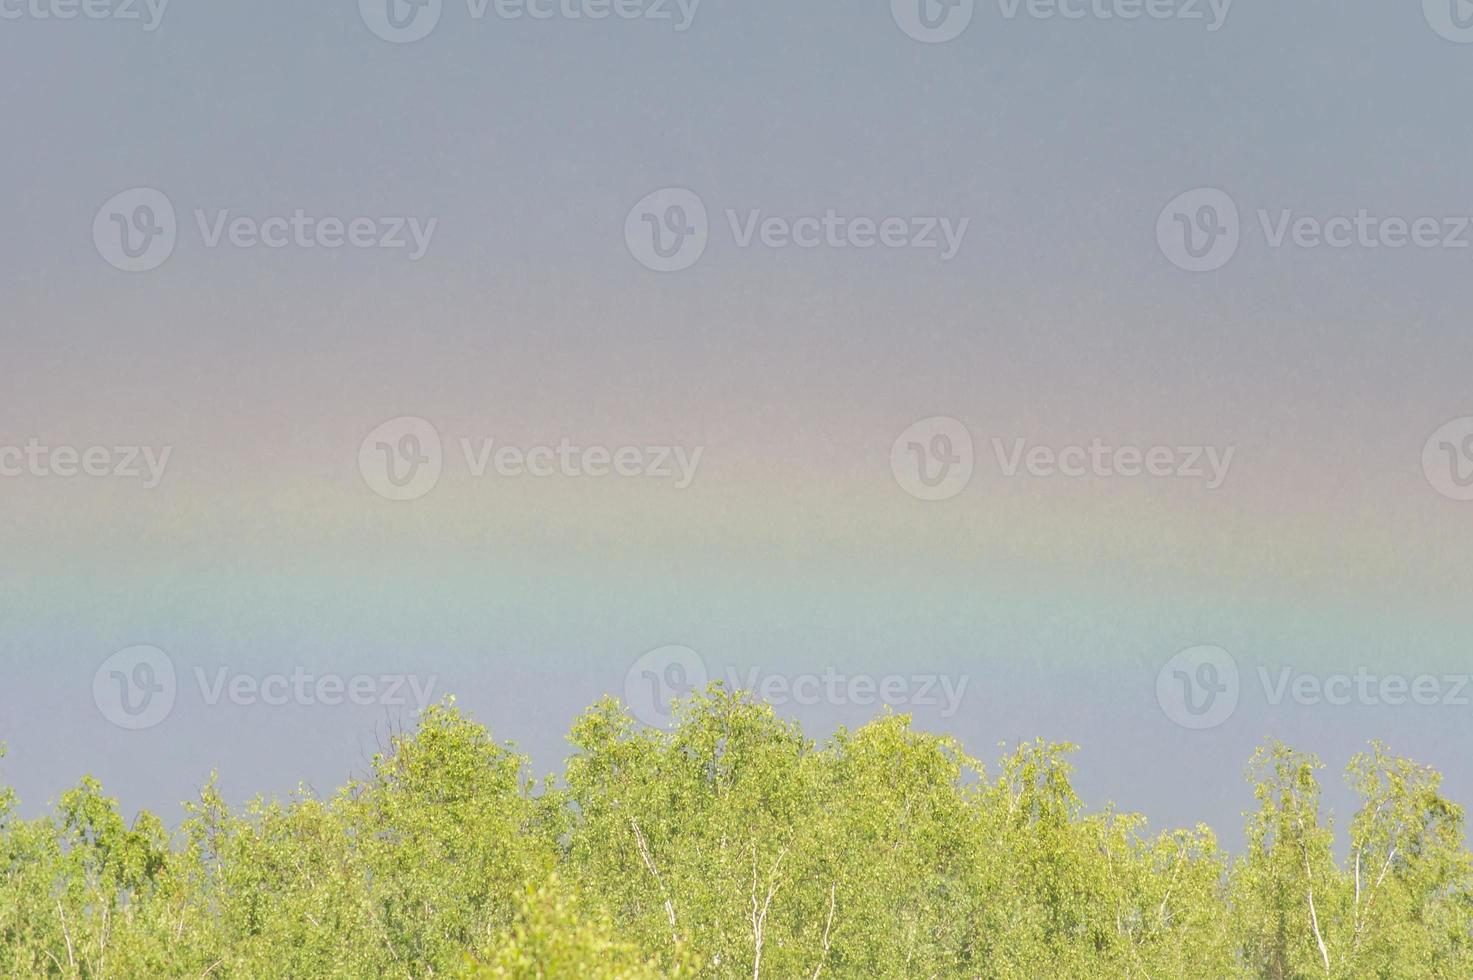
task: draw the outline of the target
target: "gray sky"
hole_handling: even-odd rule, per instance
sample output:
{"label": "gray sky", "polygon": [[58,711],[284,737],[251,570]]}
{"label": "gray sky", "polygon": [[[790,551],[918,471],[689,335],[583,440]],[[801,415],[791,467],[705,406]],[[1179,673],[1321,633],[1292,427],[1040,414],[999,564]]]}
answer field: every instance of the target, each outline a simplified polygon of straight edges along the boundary
{"label": "gray sky", "polygon": [[[796,715],[815,736],[871,716],[885,678],[898,707],[992,761],[997,741],[1041,736],[1075,741],[1086,800],[1143,810],[1157,827],[1208,821],[1232,844],[1252,796],[1238,775],[1256,743],[1277,734],[1323,756],[1343,824],[1338,769],[1370,737],[1442,768],[1457,799],[1469,803],[1467,675],[1473,506],[1460,492],[1473,467],[1473,365],[1469,131],[1452,108],[1473,74],[1466,4],[1177,2],[977,3],[958,36],[927,44],[919,4],[624,3],[602,20],[598,0],[562,0],[515,19],[451,0],[418,11],[373,3],[86,6],[109,17],[58,19],[66,0],[0,0],[1,125],[13,148],[0,159],[0,365],[0,647],[3,771],[31,814],[89,770],[125,802],[167,815],[217,766],[232,797],[338,783],[413,706],[410,679],[448,693],[552,771],[574,714],[604,692],[636,697],[649,678],[770,677]],[[971,481],[938,500],[903,472],[911,445],[930,452],[940,416],[973,441]],[[438,484],[399,501],[372,466],[433,436],[443,448]],[[1226,679],[1202,646],[1224,650],[1237,677],[1237,705],[1209,729],[1189,708]],[[95,478],[25,456],[27,446],[108,450]],[[158,720],[128,713],[161,679],[137,646],[160,650],[177,677]],[[1094,445],[1171,450],[1170,475],[1130,474],[1128,458],[1087,456]],[[1192,449],[1234,452],[1218,486],[1188,473]],[[493,462],[502,445],[529,462],[594,447],[538,476]],[[932,3],[925,20],[952,34],[968,10]],[[590,475],[627,446],[632,476]],[[365,704],[322,704],[360,675]]]}

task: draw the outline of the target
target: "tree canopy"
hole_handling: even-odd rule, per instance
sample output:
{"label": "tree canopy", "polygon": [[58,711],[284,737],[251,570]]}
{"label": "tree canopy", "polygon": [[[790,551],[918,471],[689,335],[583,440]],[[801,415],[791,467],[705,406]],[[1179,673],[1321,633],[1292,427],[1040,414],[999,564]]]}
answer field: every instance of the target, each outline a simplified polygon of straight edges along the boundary
{"label": "tree canopy", "polygon": [[593,705],[573,725],[563,774],[534,783],[526,760],[447,700],[433,707],[338,791],[228,807],[211,779],[174,831],[147,811],[128,822],[90,776],[62,795],[48,817],[18,819],[13,792],[0,789],[0,974],[9,977],[224,977],[729,978],[1337,978],[1473,977],[1473,877],[1460,808],[1441,796],[1439,774],[1374,744],[1351,761],[1345,776],[1360,801],[1337,861],[1335,832],[1320,804],[1319,760],[1276,742],[1262,746],[1247,766],[1253,794],[1244,854],[1228,856],[1207,826],[1152,833],[1140,814],[1086,811],[1070,783],[1072,746],[1039,741],[1011,747],[990,770],[950,738],[913,730],[907,716],[888,714],[817,744],[753,697],[714,686],[681,702],[669,729],[643,728],[612,698]]}

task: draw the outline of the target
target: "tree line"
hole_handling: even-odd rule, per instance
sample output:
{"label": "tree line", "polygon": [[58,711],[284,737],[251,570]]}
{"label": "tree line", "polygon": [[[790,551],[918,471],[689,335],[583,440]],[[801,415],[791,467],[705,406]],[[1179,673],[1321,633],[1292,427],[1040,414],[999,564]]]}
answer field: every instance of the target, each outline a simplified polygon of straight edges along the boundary
{"label": "tree line", "polygon": [[593,705],[571,726],[571,751],[560,778],[530,779],[528,761],[447,700],[432,707],[332,795],[299,792],[230,808],[212,777],[174,830],[146,810],[129,823],[90,776],[61,796],[49,816],[20,820],[13,791],[0,789],[0,975],[21,978],[269,977],[686,978],[1273,978],[1465,978],[1473,976],[1473,874],[1460,809],[1440,794],[1440,774],[1372,744],[1350,762],[1345,776],[1359,799],[1342,853],[1320,799],[1320,761],[1275,741],[1258,749],[1246,768],[1253,792],[1244,853],[1230,857],[1207,826],[1153,833],[1138,813],[1086,811],[1071,785],[1070,744],[1017,744],[989,769],[949,737],[913,731],[906,716],[889,714],[818,744],[753,697],[714,686],[681,702],[669,729],[642,727],[612,698]]}

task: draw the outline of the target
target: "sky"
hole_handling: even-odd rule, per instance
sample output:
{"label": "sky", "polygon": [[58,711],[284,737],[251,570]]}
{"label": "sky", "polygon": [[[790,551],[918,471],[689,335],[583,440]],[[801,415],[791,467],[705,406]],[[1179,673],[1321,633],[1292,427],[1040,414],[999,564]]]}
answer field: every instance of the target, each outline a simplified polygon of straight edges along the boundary
{"label": "sky", "polygon": [[606,693],[660,725],[666,700],[702,678],[759,686],[816,739],[892,706],[993,762],[1000,743],[1040,737],[1077,743],[1077,784],[1087,804],[1143,811],[1156,828],[1211,823],[1232,846],[1253,798],[1240,773],[1256,745],[1275,737],[1320,755],[1337,824],[1351,815],[1337,771],[1372,738],[1442,770],[1454,800],[1472,804],[1473,364],[1472,142],[1454,101],[1473,76],[1473,32],[1463,0],[1281,4],[1156,0],[808,3],[390,0],[312,4],[0,0],[0,124],[11,148],[0,160],[0,518],[0,773],[32,815],[90,771],[125,805],[174,817],[215,768],[230,799],[341,785],[424,700],[445,695],[531,755],[536,774],[559,771],[573,718]]}

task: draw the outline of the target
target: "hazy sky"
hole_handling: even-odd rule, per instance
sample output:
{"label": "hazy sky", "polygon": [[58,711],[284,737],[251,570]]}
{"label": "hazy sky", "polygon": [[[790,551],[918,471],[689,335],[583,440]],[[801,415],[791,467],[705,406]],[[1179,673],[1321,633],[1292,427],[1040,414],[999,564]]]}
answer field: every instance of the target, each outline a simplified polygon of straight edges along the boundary
{"label": "hazy sky", "polygon": [[814,703],[783,706],[815,735],[871,717],[880,686],[925,729],[953,732],[988,762],[1001,739],[1071,739],[1086,801],[1145,811],[1157,827],[1207,820],[1234,844],[1252,794],[1238,775],[1256,743],[1275,735],[1323,756],[1339,823],[1349,818],[1337,771],[1371,737],[1442,769],[1455,799],[1472,804],[1473,657],[1473,409],[1473,137],[1456,107],[1473,74],[1473,12],[1463,0],[1280,4],[1191,0],[851,4],[568,0],[199,4],[92,0],[75,20],[66,0],[0,0],[1,103],[0,368],[0,738],[11,746],[0,772],[33,813],[87,771],[131,807],[176,808],[217,767],[230,797],[340,784],[431,682],[552,771],[575,713],[605,692],[638,697],[651,679],[754,677]]}

